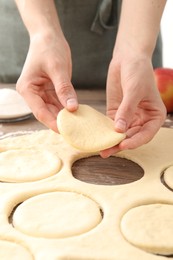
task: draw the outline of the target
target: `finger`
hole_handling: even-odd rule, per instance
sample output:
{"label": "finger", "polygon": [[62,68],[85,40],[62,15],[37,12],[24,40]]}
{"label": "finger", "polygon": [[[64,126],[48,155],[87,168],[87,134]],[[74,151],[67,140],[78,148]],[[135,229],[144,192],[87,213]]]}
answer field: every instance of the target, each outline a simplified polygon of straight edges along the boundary
{"label": "finger", "polygon": [[[123,140],[119,145],[120,150],[134,149],[142,145],[147,143],[152,140],[152,139],[160,128],[160,124],[158,120],[154,120],[147,123],[137,131],[137,127],[134,132],[135,133],[130,132],[129,135],[130,137]],[[128,137],[128,134],[127,135]]]}
{"label": "finger", "polygon": [[58,114],[58,110],[54,105],[54,109],[49,106],[47,106],[41,97],[35,94],[32,93],[34,92],[26,91],[28,92],[23,91],[22,93],[24,98],[28,105],[31,109],[36,119],[45,125],[49,128],[56,132],[58,132],[56,120],[56,115]]}
{"label": "finger", "polygon": [[72,84],[69,79],[65,74],[56,74],[58,75],[53,75],[51,78],[55,87],[55,90],[59,100],[63,106],[64,107],[68,109],[70,111],[75,111],[78,107],[78,101],[77,96]]}
{"label": "finger", "polygon": [[115,130],[118,132],[126,132],[129,127],[133,121],[134,116],[138,106],[139,102],[138,98],[133,94],[135,93],[127,92],[127,90],[118,109],[115,116]]}
{"label": "finger", "polygon": [[120,74],[119,67],[111,62],[109,67],[107,79],[106,93],[107,107],[107,115],[114,120],[116,112],[122,99],[122,91],[120,78]]}
{"label": "finger", "polygon": [[120,151],[119,145],[115,146],[104,150],[102,151],[100,151],[100,156],[103,158],[107,158],[116,153]]}
{"label": "finger", "polygon": [[123,150],[134,149],[151,141],[159,129],[160,127],[159,121],[156,120],[156,121],[149,122],[142,127],[138,126],[132,128],[128,130],[126,134],[127,138],[122,141],[119,145],[109,148],[100,152],[100,156],[103,158],[107,158],[112,155],[118,152]]}

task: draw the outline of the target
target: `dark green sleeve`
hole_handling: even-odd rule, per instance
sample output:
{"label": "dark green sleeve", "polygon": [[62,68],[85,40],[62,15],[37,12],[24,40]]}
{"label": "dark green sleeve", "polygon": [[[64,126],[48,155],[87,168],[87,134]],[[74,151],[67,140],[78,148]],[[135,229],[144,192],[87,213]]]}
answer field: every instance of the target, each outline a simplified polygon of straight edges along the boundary
{"label": "dark green sleeve", "polygon": [[[121,1],[107,0],[87,0],[83,1],[79,0],[75,0],[71,1],[67,0],[56,0],[55,3],[57,7],[59,17],[62,28],[71,48],[72,53],[73,71],[72,81],[75,87],[82,88],[104,88],[106,84],[106,80],[109,63],[111,59],[117,31],[121,6]],[[25,60],[29,44],[29,38],[22,22],[20,16],[13,0],[0,0],[0,82],[16,82],[16,81],[20,74]],[[153,55],[153,63],[154,67],[158,67],[162,66],[162,56],[161,35],[159,37],[155,51]]]}
{"label": "dark green sleeve", "polygon": [[0,82],[9,83],[15,83],[18,78],[21,72],[24,63],[28,48],[29,44],[29,38],[26,30],[21,19],[16,6],[14,0],[0,0]]}
{"label": "dark green sleeve", "polygon": [[154,68],[161,67],[163,66],[162,61],[162,40],[161,33],[159,33],[159,34],[156,45],[153,55],[152,60],[153,66]]}

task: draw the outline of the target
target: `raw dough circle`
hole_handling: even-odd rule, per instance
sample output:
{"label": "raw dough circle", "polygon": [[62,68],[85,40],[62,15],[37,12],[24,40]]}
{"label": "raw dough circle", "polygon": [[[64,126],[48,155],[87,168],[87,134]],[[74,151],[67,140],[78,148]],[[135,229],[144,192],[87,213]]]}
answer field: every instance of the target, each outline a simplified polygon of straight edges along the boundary
{"label": "raw dough circle", "polygon": [[11,242],[2,240],[0,240],[0,259],[5,260],[11,260],[9,259],[16,260],[22,259],[29,260],[33,260],[33,258],[31,254],[29,253],[27,249],[26,249],[22,246],[16,243]]}
{"label": "raw dough circle", "polygon": [[173,166],[172,166],[168,168],[167,168],[164,173],[164,181],[168,187],[171,187],[169,188],[173,189]]}
{"label": "raw dough circle", "polygon": [[51,152],[46,150],[28,149],[19,149],[17,150],[10,150],[3,152],[0,153],[0,179],[1,181],[12,182],[25,182],[41,180],[41,179],[46,178],[55,174],[60,170],[61,166],[61,161],[58,156]]}
{"label": "raw dough circle", "polygon": [[128,241],[134,245],[149,252],[162,255],[173,255],[173,242],[172,238],[173,230],[173,205],[167,204],[163,204],[157,203],[159,204],[152,204],[139,206],[128,211],[123,217],[121,223],[121,229],[123,234]]}
{"label": "raw dough circle", "polygon": [[4,89],[0,89],[0,119],[9,119],[21,117],[22,117],[32,113],[30,109],[22,97],[17,91],[13,89],[3,88]]}
{"label": "raw dough circle", "polygon": [[57,123],[58,129],[68,143],[78,149],[83,151],[90,152],[97,152],[114,146],[121,142],[125,138],[125,134],[115,132],[113,120],[89,106],[87,105],[80,105],[76,112],[70,112],[65,108],[60,111],[57,118]]}
{"label": "raw dough circle", "polygon": [[28,235],[36,237],[53,238],[63,238],[82,234],[92,229],[101,222],[102,218],[99,206],[94,201],[83,195],[73,192],[63,192],[52,192],[39,195],[31,198],[23,202],[15,211],[13,215],[13,224],[15,228]]}

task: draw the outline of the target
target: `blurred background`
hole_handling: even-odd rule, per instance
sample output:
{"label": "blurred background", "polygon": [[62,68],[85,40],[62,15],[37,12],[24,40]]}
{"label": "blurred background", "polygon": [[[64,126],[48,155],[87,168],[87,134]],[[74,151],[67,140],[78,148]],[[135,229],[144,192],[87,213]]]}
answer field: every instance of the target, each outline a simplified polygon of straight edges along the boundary
{"label": "blurred background", "polygon": [[[71,11],[64,14],[65,6],[59,4],[59,15],[61,12],[61,22],[72,51],[73,59],[73,83],[75,87],[80,86],[87,88],[94,87],[105,88],[105,84],[107,75],[107,68],[112,55],[112,49],[114,44],[115,38],[114,30],[108,30],[103,34],[98,36],[98,34],[90,31],[90,27],[85,26],[88,24],[91,25],[93,17],[95,17],[95,12],[97,9],[99,0],[86,0],[90,4],[82,6],[80,10],[86,14],[80,23],[79,22],[80,17],[76,15],[74,20],[73,9],[73,1],[66,1],[72,3],[70,9]],[[14,0],[0,0],[0,82],[11,83],[15,83],[20,74],[27,54],[29,43],[29,38],[16,7]],[[173,0],[167,0],[166,6],[161,21],[161,26],[163,49],[163,67],[173,68]],[[95,46],[99,46],[98,51],[99,55],[95,55]],[[158,62],[161,58],[157,58],[157,66],[154,67],[159,67],[160,62]],[[57,2],[63,3],[64,0],[57,0]],[[76,40],[78,36],[78,46],[76,44]],[[82,43],[86,41],[89,42],[85,45]],[[75,0],[79,3],[82,0]],[[92,9],[94,13],[90,13]],[[156,51],[156,55],[160,51]],[[108,41],[109,43],[109,49],[108,46]],[[79,16],[81,15],[79,11]]]}
{"label": "blurred background", "polygon": [[167,0],[167,3],[165,8],[164,13],[162,17],[161,26],[162,35],[163,45],[163,65],[164,67],[168,67],[173,69],[173,0]]}

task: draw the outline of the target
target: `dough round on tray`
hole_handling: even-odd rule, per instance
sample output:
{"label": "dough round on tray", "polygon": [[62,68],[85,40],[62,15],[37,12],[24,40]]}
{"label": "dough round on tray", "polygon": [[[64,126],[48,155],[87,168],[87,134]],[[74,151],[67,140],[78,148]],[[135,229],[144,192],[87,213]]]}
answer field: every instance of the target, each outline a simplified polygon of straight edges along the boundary
{"label": "dough round on tray", "polygon": [[164,180],[168,187],[171,187],[169,188],[173,189],[173,166],[171,166],[165,170],[164,175]]}
{"label": "dough round on tray", "polygon": [[73,192],[65,192],[61,191],[59,192],[52,192],[38,195],[27,200],[22,203],[18,207],[15,211],[13,217],[13,224],[15,228],[28,235],[37,237],[52,238],[61,238],[73,236],[81,234],[86,232],[90,230],[100,223],[102,219],[99,206],[95,202],[84,195]]}
{"label": "dough round on tray", "polygon": [[58,115],[57,119],[57,123],[58,129],[68,143],[78,149],[88,152],[95,152],[103,150],[114,146],[121,142],[125,138],[125,134],[115,132],[113,120],[112,120],[103,114],[94,109],[87,105],[79,105],[78,110],[74,112],[70,112],[66,109],[61,110]]}
{"label": "dough round on tray", "polygon": [[13,89],[3,88],[4,89],[0,89],[0,119],[9,119],[22,117],[27,115],[31,114],[31,110],[30,109],[23,98],[22,97],[17,91]]}
{"label": "dough round on tray", "polygon": [[167,204],[150,204],[148,205],[143,205],[129,210],[123,217],[121,223],[121,229],[124,236],[129,242],[138,247],[148,252],[163,255],[173,255],[173,241],[172,237],[173,231],[173,205]]}
{"label": "dough round on tray", "polygon": [[24,182],[40,180],[46,178],[55,174],[60,170],[61,166],[61,161],[57,155],[56,155],[52,152],[46,150],[28,149],[20,149],[16,150],[10,150],[3,152],[0,153],[0,181],[13,182]]}
{"label": "dough round on tray", "polygon": [[27,249],[26,249],[22,246],[16,243],[11,242],[2,240],[0,240],[0,259],[3,260],[11,260],[9,259],[16,260],[22,259],[29,260],[33,260],[33,258],[31,254],[29,253]]}

